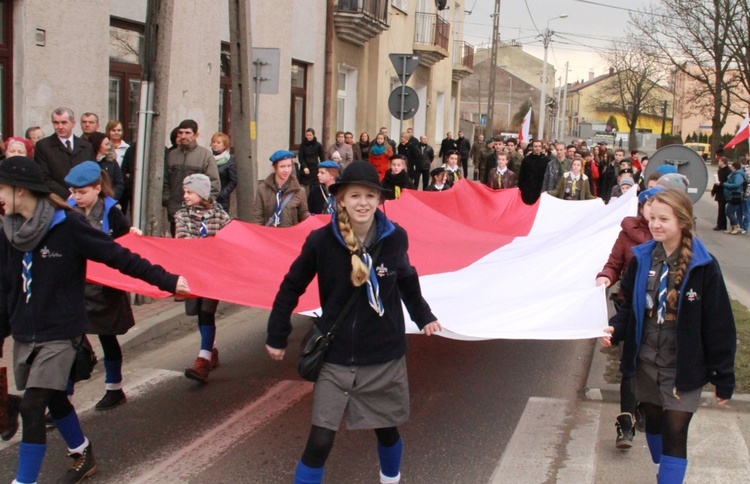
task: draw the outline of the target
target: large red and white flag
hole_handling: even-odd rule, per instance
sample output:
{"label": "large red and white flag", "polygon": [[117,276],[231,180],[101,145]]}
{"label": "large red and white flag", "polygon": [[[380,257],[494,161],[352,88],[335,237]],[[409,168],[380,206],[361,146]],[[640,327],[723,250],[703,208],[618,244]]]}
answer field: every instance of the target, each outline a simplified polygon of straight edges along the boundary
{"label": "large red and white flag", "polygon": [[[605,263],[620,229],[622,217],[635,214],[637,204],[634,190],[604,206],[600,199],[587,201],[563,201],[544,194],[535,205],[524,205],[517,189],[494,191],[480,184],[461,179],[451,190],[443,192],[404,191],[401,198],[385,204],[386,215],[407,230],[410,244],[408,257],[419,273],[423,294],[444,327],[443,336],[459,339],[573,339],[599,337],[607,323],[605,288],[595,286],[595,277]],[[288,228],[270,228],[233,221],[214,237],[199,239],[170,239],[125,235],[118,242],[172,272],[185,276],[194,295],[262,308],[270,308],[283,277],[298,254],[310,230],[329,224],[330,216],[312,216],[301,224]],[[89,262],[88,278],[92,281],[155,297],[168,295],[149,285],[123,275],[100,264]],[[299,314],[320,310],[317,282],[313,280],[296,309]],[[407,331],[418,332],[417,326],[409,322]]]}
{"label": "large red and white flag", "polygon": [[748,140],[750,137],[750,113],[744,119],[735,137],[730,140],[724,147],[725,151],[726,150],[730,149],[742,142]]}
{"label": "large red and white flag", "polygon": [[531,122],[532,108],[530,107],[528,111],[523,120],[521,127],[519,131],[518,138],[519,143],[522,141],[529,143],[530,139],[530,130]]}

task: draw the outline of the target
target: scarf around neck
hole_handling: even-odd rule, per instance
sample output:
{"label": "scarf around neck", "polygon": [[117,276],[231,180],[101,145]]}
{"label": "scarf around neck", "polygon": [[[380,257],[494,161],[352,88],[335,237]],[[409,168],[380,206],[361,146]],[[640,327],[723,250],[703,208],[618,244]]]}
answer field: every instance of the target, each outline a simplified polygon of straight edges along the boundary
{"label": "scarf around neck", "polygon": [[214,156],[217,166],[220,166],[228,162],[231,157],[229,150],[226,150],[221,153],[217,155],[214,155]]}
{"label": "scarf around neck", "polygon": [[5,234],[12,246],[21,251],[27,252],[33,250],[40,242],[49,228],[56,209],[46,197],[44,198],[39,198],[33,214],[29,219],[24,219],[20,214],[14,214],[5,217],[5,222],[3,228]]}
{"label": "scarf around neck", "polygon": [[381,144],[374,144],[371,149],[371,153],[377,156],[377,155],[381,155],[385,152],[386,148],[385,144],[379,145]]}

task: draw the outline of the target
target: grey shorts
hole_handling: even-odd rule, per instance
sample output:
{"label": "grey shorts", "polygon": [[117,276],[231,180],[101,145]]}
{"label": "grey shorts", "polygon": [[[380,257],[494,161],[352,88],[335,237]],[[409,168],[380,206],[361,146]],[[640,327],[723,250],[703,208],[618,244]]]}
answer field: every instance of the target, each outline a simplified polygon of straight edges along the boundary
{"label": "grey shorts", "polygon": [[638,359],[635,375],[636,398],[640,402],[651,403],[662,407],[666,410],[674,410],[695,413],[700,403],[702,389],[700,388],[694,390],[678,392],[679,400],[674,394],[675,370],[658,366],[654,363]]}
{"label": "grey shorts", "polygon": [[14,373],[17,390],[22,391],[28,388],[41,388],[65,391],[76,353],[71,340],[54,340],[55,341],[29,343],[14,341]]}
{"label": "grey shorts", "polygon": [[312,424],[324,428],[337,431],[345,413],[347,428],[352,430],[394,427],[403,423],[409,418],[409,400],[408,381],[405,356],[383,364],[362,366],[348,366],[325,363],[314,387],[314,399],[312,413]]}

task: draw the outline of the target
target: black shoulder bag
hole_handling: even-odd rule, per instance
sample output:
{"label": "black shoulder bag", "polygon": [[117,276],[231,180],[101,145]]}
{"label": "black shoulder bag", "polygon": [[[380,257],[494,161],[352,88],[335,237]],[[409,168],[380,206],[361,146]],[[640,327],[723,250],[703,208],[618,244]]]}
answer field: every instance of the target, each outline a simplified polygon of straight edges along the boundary
{"label": "black shoulder bag", "polygon": [[76,353],[73,365],[71,369],[70,378],[73,382],[77,382],[90,379],[94,367],[98,361],[97,357],[86,335],[83,335],[80,341],[71,338],[71,341]]}
{"label": "black shoulder bag", "polygon": [[[299,374],[303,379],[313,382],[317,381],[319,374],[324,362],[326,353],[333,338],[337,327],[351,310],[356,300],[363,289],[364,285],[357,287],[344,307],[327,333],[323,333],[314,322],[308,333],[303,339],[301,346],[301,353],[297,368]],[[372,260],[374,265],[382,244],[380,244],[372,255]]]}

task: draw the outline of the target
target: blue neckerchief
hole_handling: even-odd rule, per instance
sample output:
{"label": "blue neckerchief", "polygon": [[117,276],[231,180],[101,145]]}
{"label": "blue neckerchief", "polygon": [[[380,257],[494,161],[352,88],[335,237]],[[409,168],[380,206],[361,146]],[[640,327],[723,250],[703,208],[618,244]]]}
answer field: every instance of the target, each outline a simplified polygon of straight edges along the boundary
{"label": "blue neckerchief", "polygon": [[[376,313],[381,317],[384,313],[384,307],[379,294],[379,286],[372,258],[365,250],[362,250],[357,254],[368,269],[369,274],[367,282],[367,292],[369,304]],[[375,221],[377,228],[377,232],[376,239],[373,246],[392,233],[396,229],[391,221],[387,219],[381,211],[377,210],[375,214]],[[349,250],[338,228],[337,213],[334,212],[332,218],[332,229],[336,238],[343,246],[348,252]]]}
{"label": "blue neckerchief", "polygon": [[209,236],[208,235],[208,229],[206,221],[206,214],[205,211],[202,217],[199,231],[199,235],[201,238]]}
{"label": "blue neckerchief", "polygon": [[277,191],[275,208],[273,218],[272,226],[277,227],[281,222],[280,218],[281,212],[281,197],[283,193],[281,189]]}
{"label": "blue neckerchief", "polygon": [[28,251],[24,253],[22,263],[22,276],[23,290],[26,297],[26,303],[29,303],[31,295],[31,291],[32,275],[31,271],[33,260],[33,251]]}
{"label": "blue neckerchief", "polygon": [[657,324],[663,324],[665,318],[666,312],[667,290],[667,285],[669,277],[669,265],[665,260],[660,275],[660,281],[658,293]]}
{"label": "blue neckerchief", "polygon": [[[32,294],[31,286],[32,282],[33,251],[28,251],[24,253],[22,260],[22,284],[24,293],[26,296],[25,302],[28,303]],[[48,231],[53,227],[65,220],[66,217],[65,210],[61,209],[55,209]]]}

